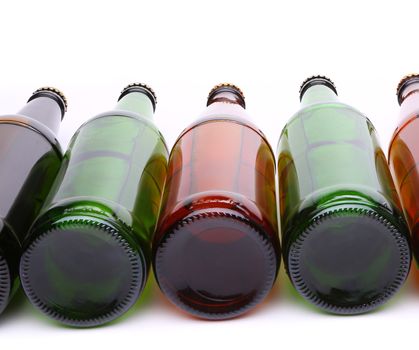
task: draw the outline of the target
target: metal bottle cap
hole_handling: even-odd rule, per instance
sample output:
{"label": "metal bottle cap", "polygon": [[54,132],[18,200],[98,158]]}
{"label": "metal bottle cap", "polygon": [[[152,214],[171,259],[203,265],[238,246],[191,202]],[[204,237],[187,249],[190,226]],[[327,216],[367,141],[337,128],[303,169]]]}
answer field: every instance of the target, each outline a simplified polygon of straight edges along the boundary
{"label": "metal bottle cap", "polygon": [[155,110],[157,102],[157,98],[155,93],[153,89],[149,86],[145,84],[141,83],[132,83],[128,85],[122,90],[122,91],[118,99],[118,101],[123,97],[129,93],[134,92],[139,92],[143,93],[148,96],[151,101],[153,106],[153,110]]}
{"label": "metal bottle cap", "polygon": [[43,96],[48,97],[53,99],[59,104],[62,114],[62,119],[67,109],[67,100],[64,94],[59,90],[57,88],[46,86],[47,87],[42,87],[34,91],[32,95],[28,100],[28,102],[38,97]]}
{"label": "metal bottle cap", "polygon": [[411,74],[404,76],[400,81],[397,87],[396,93],[397,95],[399,105],[403,102],[402,95],[405,88],[410,85],[414,83],[419,83],[419,74]]}
{"label": "metal bottle cap", "polygon": [[335,85],[331,79],[325,76],[320,75],[316,75],[308,78],[304,80],[300,87],[299,93],[300,95],[300,101],[308,88],[315,85],[324,85],[328,87],[335,92],[336,96],[337,95],[337,91]]}
{"label": "metal bottle cap", "polygon": [[245,97],[241,89],[235,85],[234,84],[226,83],[221,83],[212,88],[210,92],[209,93],[207,100],[208,101],[216,94],[220,93],[221,92],[229,92],[235,94],[241,101],[244,108],[245,106]]}

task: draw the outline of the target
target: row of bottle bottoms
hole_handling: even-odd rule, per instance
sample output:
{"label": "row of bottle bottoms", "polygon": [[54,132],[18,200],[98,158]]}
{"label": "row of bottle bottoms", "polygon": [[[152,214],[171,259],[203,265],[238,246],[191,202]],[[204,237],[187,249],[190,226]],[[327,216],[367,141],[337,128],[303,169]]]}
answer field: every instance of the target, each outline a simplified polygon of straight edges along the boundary
{"label": "row of bottle bottoms", "polygon": [[[411,246],[419,253],[418,229],[419,207],[419,121],[419,74],[402,78],[397,91],[401,112],[400,123],[391,141],[388,162],[377,140],[375,129],[369,120],[352,107],[339,102],[334,84],[326,77],[314,76],[303,82],[300,91],[301,109],[287,123],[280,136],[276,158],[265,136],[247,117],[243,93],[233,84],[221,84],[211,90],[203,116],[182,132],[169,154],[162,135],[152,121],[157,99],[152,89],[142,84],[131,84],[122,91],[115,109],[97,116],[79,127],[64,156],[55,136],[68,106],[64,95],[53,87],[36,90],[20,112],[0,117],[0,312],[4,310],[21,282],[27,297],[43,313],[65,324],[80,327],[94,326],[114,320],[128,310],[140,295],[152,267],[161,290],[171,302],[186,312],[204,319],[227,319],[243,314],[263,300],[274,284],[282,256],[288,275],[297,291],[310,302],[331,313],[356,314],[375,309],[391,298],[406,280],[411,263]],[[279,240],[277,205],[280,213],[281,236]],[[276,194],[276,180],[279,184],[279,205]]]}

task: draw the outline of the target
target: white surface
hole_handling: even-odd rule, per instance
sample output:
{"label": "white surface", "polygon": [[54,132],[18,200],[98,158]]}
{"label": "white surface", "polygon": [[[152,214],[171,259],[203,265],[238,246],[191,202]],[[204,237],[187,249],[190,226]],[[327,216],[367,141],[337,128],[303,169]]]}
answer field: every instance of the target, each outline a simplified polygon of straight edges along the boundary
{"label": "white surface", "polygon": [[[59,136],[64,147],[78,126],[93,115],[112,108],[121,89],[132,81],[146,82],[154,88],[158,96],[156,120],[171,147],[179,132],[201,112],[205,105],[207,94],[214,84],[226,81],[239,85],[245,93],[249,112],[275,147],[281,130],[287,119],[298,109],[298,86],[307,76],[321,73],[329,76],[335,81],[341,99],[366,113],[376,126],[385,150],[397,119],[398,109],[395,93],[396,84],[404,74],[419,71],[419,53],[417,23],[419,4],[415,1],[380,2],[354,1],[217,1],[121,1],[14,1],[0,2],[0,105],[2,114],[17,111],[35,88],[45,85],[56,86],[64,91],[69,101],[69,108]],[[77,330],[61,327],[42,316],[22,298],[18,298],[0,319],[0,344],[3,349],[22,348],[23,344],[32,349],[121,348],[173,348],[196,349],[253,348],[317,348],[352,349],[358,347],[391,348],[413,345],[417,342],[416,326],[419,319],[419,289],[405,292],[383,309],[367,315],[354,317],[338,317],[323,314],[301,303],[288,291],[289,285],[283,275],[268,301],[247,316],[233,321],[209,322],[194,320],[171,308],[155,287],[150,302],[136,308],[123,320],[105,327],[87,330]]]}

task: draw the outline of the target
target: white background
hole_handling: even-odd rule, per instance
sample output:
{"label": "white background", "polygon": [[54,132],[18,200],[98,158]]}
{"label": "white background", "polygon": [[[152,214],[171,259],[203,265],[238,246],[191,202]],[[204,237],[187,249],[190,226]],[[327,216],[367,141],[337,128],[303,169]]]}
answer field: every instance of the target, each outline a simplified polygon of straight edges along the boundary
{"label": "white background", "polygon": [[[298,108],[298,91],[300,83],[309,75],[325,74],[335,81],[341,99],[363,111],[376,126],[385,152],[399,112],[394,89],[404,74],[419,71],[418,16],[419,4],[415,1],[283,1],[198,1],[121,1],[2,1],[0,6],[0,114],[12,113],[20,109],[34,89],[46,85],[56,86],[65,92],[69,101],[69,108],[58,137],[65,148],[76,127],[89,118],[113,107],[121,89],[130,82],[138,81],[150,84],[159,96],[155,118],[170,147],[180,131],[203,110],[209,90],[217,83],[230,82],[239,85],[245,93],[248,110],[275,148],[281,130],[285,122]],[[411,347],[417,344],[419,317],[419,290],[411,277],[408,285],[390,304],[371,314],[352,317],[339,317],[325,314],[307,306],[293,292],[282,270],[278,283],[266,302],[247,315],[235,320],[219,322],[198,321],[177,311],[165,301],[154,282],[150,279],[148,295],[122,319],[108,326],[85,330],[66,328],[45,318],[20,295],[0,318],[0,345],[3,349],[26,348],[32,349],[127,348],[221,349],[228,348],[311,348],[335,349]]]}

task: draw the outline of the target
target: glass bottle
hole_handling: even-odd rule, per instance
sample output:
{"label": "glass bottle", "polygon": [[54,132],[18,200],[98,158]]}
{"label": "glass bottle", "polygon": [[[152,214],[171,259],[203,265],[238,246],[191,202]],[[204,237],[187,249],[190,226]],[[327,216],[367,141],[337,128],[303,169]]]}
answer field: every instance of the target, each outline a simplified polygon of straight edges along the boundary
{"label": "glass bottle", "polygon": [[263,133],[251,122],[245,111],[244,96],[238,88],[229,84],[220,84],[209,93],[207,108],[198,120],[181,133],[173,148],[169,159],[168,176],[163,198],[162,208],[153,247],[154,271],[161,290],[174,304],[191,314],[205,319],[224,319],[240,315],[261,301],[271,289],[276,277],[280,261],[280,255],[276,208],[275,185],[275,162],[273,153]]}
{"label": "glass bottle", "polygon": [[27,235],[31,225],[40,211],[59,169],[63,157],[56,135],[67,107],[66,99],[62,93],[54,88],[46,87],[37,90],[32,94],[27,103],[16,115],[7,115],[0,117],[0,260],[0,313],[4,310],[19,285],[18,278],[18,269],[22,242]]}
{"label": "glass bottle", "polygon": [[99,115],[82,125],[72,138],[57,179],[46,205],[34,224],[20,264],[20,275],[24,289],[31,302],[47,315],[66,324],[79,327],[97,326],[115,319],[129,309],[138,298],[146,282],[150,263],[151,242],[154,231],[167,169],[168,152],[162,136],[152,121],[156,100],[151,88],[141,84],[131,84],[123,90],[115,109]]}
{"label": "glass bottle", "polygon": [[279,185],[283,254],[287,272],[298,292],[310,302],[332,313],[353,314],[365,312],[375,308],[389,299],[400,287],[405,280],[410,266],[410,252],[407,229],[396,192],[384,154],[379,145],[374,127],[368,119],[352,107],[339,102],[334,84],[326,77],[316,76],[305,80],[300,91],[301,109],[290,120],[282,131],[278,147],[279,158],[278,163]]}
{"label": "glass bottle", "polygon": [[418,166],[419,160],[419,142],[418,138],[419,124],[418,120],[419,112],[419,75],[413,74],[405,77],[401,80],[397,89],[398,100],[400,107],[399,121],[390,143],[389,152],[389,165],[395,181],[396,187],[399,193],[406,218],[412,234],[412,247],[417,260],[419,257],[419,170]]}

